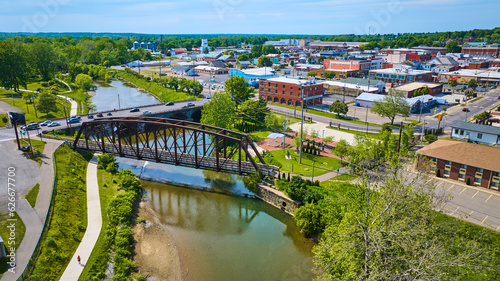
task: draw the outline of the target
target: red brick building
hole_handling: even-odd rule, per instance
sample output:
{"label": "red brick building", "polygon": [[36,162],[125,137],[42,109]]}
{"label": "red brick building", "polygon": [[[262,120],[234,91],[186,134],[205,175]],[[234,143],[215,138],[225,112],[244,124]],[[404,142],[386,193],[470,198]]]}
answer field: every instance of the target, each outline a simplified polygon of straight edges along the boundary
{"label": "red brick building", "polygon": [[470,47],[464,46],[462,49],[462,54],[481,55],[490,55],[498,58],[500,50],[500,46],[486,46],[474,47]]}
{"label": "red brick building", "polygon": [[430,160],[432,168],[439,170],[440,176],[456,180],[494,190],[499,190],[500,180],[500,149],[487,146],[458,141],[443,140],[439,140],[417,151],[418,159],[417,165],[422,167],[425,159]]}
{"label": "red brick building", "polygon": [[323,62],[323,69],[326,71],[332,71],[341,76],[345,77],[351,74],[356,73],[368,73],[371,68],[371,60],[333,60],[325,59]]}
{"label": "red brick building", "polygon": [[268,102],[284,104],[294,106],[301,106],[302,85],[304,88],[304,98],[316,96],[318,98],[307,100],[306,105],[322,104],[323,88],[323,84],[316,84],[318,83],[303,80],[279,77],[281,78],[259,79],[259,96],[264,98]]}
{"label": "red brick building", "polygon": [[478,69],[488,68],[490,64],[488,63],[490,62],[478,61],[476,62],[470,62],[468,66],[465,68],[470,69],[475,69],[480,70]]}

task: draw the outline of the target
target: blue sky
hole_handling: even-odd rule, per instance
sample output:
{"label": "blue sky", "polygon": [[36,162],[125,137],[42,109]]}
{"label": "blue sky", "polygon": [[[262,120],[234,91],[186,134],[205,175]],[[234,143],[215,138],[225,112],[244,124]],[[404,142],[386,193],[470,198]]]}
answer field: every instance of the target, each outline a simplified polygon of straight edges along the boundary
{"label": "blue sky", "polygon": [[0,0],[0,32],[124,32],[170,34],[212,34],[216,33],[253,34],[347,34],[422,32],[466,30],[478,28],[491,28],[499,26],[500,0],[394,0],[390,1],[374,0],[324,0],[320,1],[278,0],[174,0],[165,1],[135,0],[89,0],[85,1],[69,0]]}

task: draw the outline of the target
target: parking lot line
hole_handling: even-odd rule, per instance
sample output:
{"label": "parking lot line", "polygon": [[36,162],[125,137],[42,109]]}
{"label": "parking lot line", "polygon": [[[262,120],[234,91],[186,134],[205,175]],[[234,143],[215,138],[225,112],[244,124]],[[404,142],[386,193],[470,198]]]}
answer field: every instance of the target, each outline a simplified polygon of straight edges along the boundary
{"label": "parking lot line", "polygon": [[450,216],[454,216],[452,215],[460,208],[458,207],[450,214]]}
{"label": "parking lot line", "polygon": [[458,194],[460,195],[468,188],[466,187]]}
{"label": "parking lot line", "polygon": [[499,225],[496,229],[497,232],[500,228],[500,227]]}
{"label": "parking lot line", "polygon": [[491,195],[484,201],[486,202],[493,196]]}
{"label": "parking lot line", "polygon": [[471,197],[473,198],[480,192],[478,191]]}
{"label": "parking lot line", "polygon": [[456,185],[454,184],[453,184],[445,191],[448,191]]}
{"label": "parking lot line", "polygon": [[432,178],[428,180],[425,184],[426,186],[430,181],[434,180]]}
{"label": "parking lot line", "polygon": [[488,217],[488,215],[487,215],[480,224],[480,226],[483,224]]}

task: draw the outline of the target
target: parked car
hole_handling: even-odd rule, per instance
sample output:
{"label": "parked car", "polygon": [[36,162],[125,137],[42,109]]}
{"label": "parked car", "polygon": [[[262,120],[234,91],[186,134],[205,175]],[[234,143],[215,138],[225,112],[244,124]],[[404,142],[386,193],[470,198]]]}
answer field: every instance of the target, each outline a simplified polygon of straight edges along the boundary
{"label": "parked car", "polygon": [[87,116],[88,119],[93,119],[94,117],[94,116],[90,114],[88,115]]}
{"label": "parked car", "polygon": [[131,112],[139,112],[140,110],[138,108],[134,108],[129,111]]}
{"label": "parked car", "polygon": [[195,104],[190,102],[186,105],[189,107],[191,107],[195,106]]}
{"label": "parked car", "polygon": [[52,123],[47,126],[49,127],[53,127],[60,126],[60,123],[58,122],[52,122]]}
{"label": "parked car", "polygon": [[183,105],[182,108],[187,108],[187,105]]}
{"label": "parked car", "polygon": [[21,146],[21,151],[25,152],[29,152],[31,150],[30,147],[31,146],[23,146],[22,148]]}
{"label": "parked car", "polygon": [[468,112],[471,111],[467,108],[465,107],[461,110],[464,112]]}
{"label": "parked car", "polygon": [[68,123],[76,123],[80,122],[80,120],[76,118],[72,118],[74,119],[70,119],[69,118]]}
{"label": "parked car", "polygon": [[500,123],[500,119],[494,118],[488,120],[491,122],[496,123]]}
{"label": "parked car", "polygon": [[53,122],[50,120],[46,120],[48,121],[45,121],[41,123],[40,122],[40,126],[46,126],[51,124]]}
{"label": "parked car", "polygon": [[169,106],[175,105],[174,104],[173,102],[168,102],[164,105]]}
{"label": "parked car", "polygon": [[100,113],[95,116],[97,117],[103,117],[103,115],[104,114]]}
{"label": "parked car", "polygon": [[152,114],[152,112],[148,110],[144,110],[146,111],[143,111],[143,115],[147,115]]}
{"label": "parked car", "polygon": [[112,116],[112,114],[113,113],[109,112],[108,111],[107,116]]}

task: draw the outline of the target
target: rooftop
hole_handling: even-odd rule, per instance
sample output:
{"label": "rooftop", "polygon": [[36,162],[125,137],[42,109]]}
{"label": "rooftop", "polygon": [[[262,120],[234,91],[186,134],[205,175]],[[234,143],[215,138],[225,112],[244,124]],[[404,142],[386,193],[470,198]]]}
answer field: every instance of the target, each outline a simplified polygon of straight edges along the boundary
{"label": "rooftop", "polygon": [[500,127],[478,124],[461,121],[455,120],[452,124],[452,128],[458,128],[467,130],[472,131],[483,133],[496,135],[500,135]]}
{"label": "rooftop", "polygon": [[467,76],[485,78],[489,78],[500,79],[500,72],[489,71],[485,70],[462,69],[461,69],[460,70],[444,73],[441,74],[444,75],[448,75]]}
{"label": "rooftop", "polygon": [[367,79],[361,78],[347,77],[349,78],[338,80],[343,83],[358,84],[364,86],[369,86],[367,85],[374,86],[380,83],[385,84],[382,81],[373,79]]}
{"label": "rooftop", "polygon": [[500,149],[487,146],[458,141],[442,140],[437,140],[437,141],[417,151],[418,154],[464,164],[476,167],[496,171],[500,171],[500,153]]}
{"label": "rooftop", "polygon": [[399,86],[394,88],[396,90],[398,90],[408,92],[413,91],[418,89],[427,87],[430,89],[431,89],[443,86],[442,85],[442,84],[435,83],[421,82],[412,82],[414,83],[410,83]]}
{"label": "rooftop", "polygon": [[373,70],[369,71],[375,73],[394,74],[408,74],[415,75],[426,74],[430,74],[433,72],[431,71],[421,70],[407,69],[393,68],[389,68],[387,69],[383,69]]}
{"label": "rooftop", "polygon": [[374,87],[376,83],[373,84],[372,83],[370,87],[364,85],[349,83],[345,83],[341,81],[326,81],[322,82],[324,84],[341,87],[344,87],[350,89],[357,89],[361,91],[366,92],[378,91],[379,89],[376,87]]}
{"label": "rooftop", "polygon": [[[298,79],[281,77],[276,77],[278,78],[271,78],[266,80],[272,82],[286,83],[288,84],[303,85],[305,86],[310,80],[302,80]],[[316,84],[320,84],[318,83],[313,83],[313,85]]]}

